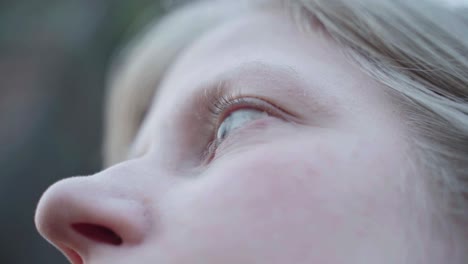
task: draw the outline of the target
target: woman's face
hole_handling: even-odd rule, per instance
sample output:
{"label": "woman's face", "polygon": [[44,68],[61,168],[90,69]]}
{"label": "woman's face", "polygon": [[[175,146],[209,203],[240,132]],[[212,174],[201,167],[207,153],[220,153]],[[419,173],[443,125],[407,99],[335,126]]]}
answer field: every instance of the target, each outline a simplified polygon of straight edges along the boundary
{"label": "woman's face", "polygon": [[156,95],[128,160],[89,177],[76,177],[58,182],[45,193],[40,202],[36,218],[39,231],[76,263],[98,264],[107,263],[247,264],[356,263],[415,263],[415,245],[426,249],[431,245],[420,236],[425,228],[412,220],[423,216],[424,212],[414,211],[414,203],[408,190],[405,132],[400,118],[381,86],[362,73],[341,54],[339,48],[320,33],[301,33],[287,15],[279,11],[258,11],[221,25],[201,37],[184,51],[167,74]]}

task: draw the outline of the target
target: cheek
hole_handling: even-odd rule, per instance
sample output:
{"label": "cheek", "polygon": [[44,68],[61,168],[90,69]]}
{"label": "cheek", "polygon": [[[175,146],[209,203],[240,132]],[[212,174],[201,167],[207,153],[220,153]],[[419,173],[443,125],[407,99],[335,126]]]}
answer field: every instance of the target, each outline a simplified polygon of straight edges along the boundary
{"label": "cheek", "polygon": [[[262,146],[252,150],[225,157],[214,164],[207,173],[182,190],[174,201],[173,219],[179,219],[179,224],[171,228],[182,230],[180,234],[190,234],[201,238],[206,248],[232,247],[245,249],[258,256],[264,254],[270,255],[274,252],[284,252],[286,244],[290,253],[288,256],[300,256],[313,255],[319,259],[325,256],[332,258],[337,257],[335,250],[356,254],[359,250],[351,247],[358,238],[361,246],[380,236],[380,243],[389,243],[395,232],[401,227],[399,205],[391,177],[395,180],[398,175],[389,175],[390,168],[395,166],[391,160],[379,158],[389,154],[371,150],[376,148],[349,137],[338,140],[334,137],[324,135],[319,141],[290,140]],[[387,242],[384,234],[390,234]],[[369,251],[365,245],[362,251]]]}

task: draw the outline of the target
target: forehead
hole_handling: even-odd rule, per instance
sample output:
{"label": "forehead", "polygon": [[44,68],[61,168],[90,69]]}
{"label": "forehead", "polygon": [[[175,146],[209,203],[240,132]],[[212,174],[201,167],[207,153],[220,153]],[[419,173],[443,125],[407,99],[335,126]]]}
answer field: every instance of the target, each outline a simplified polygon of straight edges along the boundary
{"label": "forehead", "polygon": [[[160,111],[164,112],[164,109],[171,109],[171,104],[176,101],[183,101],[187,98],[191,98],[209,83],[215,83],[221,80],[228,80],[237,82],[242,86],[249,85],[249,81],[273,77],[280,72],[289,72],[281,76],[285,78],[289,75],[301,76],[316,72],[323,68],[320,63],[309,63],[313,60],[318,62],[331,61],[343,61],[342,57],[337,54],[337,47],[314,32],[301,32],[286,10],[280,9],[262,9],[250,13],[216,27],[199,38],[182,53],[170,68],[161,84],[153,105]],[[309,59],[304,59],[305,54]]]}

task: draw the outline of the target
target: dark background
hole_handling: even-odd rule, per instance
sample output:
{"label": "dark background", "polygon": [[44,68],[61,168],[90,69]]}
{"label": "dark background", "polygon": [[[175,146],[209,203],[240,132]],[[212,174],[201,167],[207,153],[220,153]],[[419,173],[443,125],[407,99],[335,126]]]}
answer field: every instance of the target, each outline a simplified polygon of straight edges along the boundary
{"label": "dark background", "polygon": [[74,175],[86,175],[99,171],[101,159],[102,104],[107,70],[112,58],[125,41],[134,35],[145,23],[161,14],[163,4],[156,0],[37,0],[0,1],[0,229],[0,264],[53,263],[68,263],[55,249],[39,236],[34,227],[33,218],[37,201],[45,189],[57,180]]}

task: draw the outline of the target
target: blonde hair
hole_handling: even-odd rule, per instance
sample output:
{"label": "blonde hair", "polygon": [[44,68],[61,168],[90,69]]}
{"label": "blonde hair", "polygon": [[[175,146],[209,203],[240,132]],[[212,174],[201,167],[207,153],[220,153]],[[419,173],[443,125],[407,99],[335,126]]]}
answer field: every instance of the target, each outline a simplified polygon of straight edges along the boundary
{"label": "blonde hair", "polygon": [[[438,208],[463,228],[468,222],[468,24],[468,10],[450,8],[434,2],[424,1],[393,0],[389,1],[367,0],[291,0],[283,2],[291,9],[302,25],[310,25],[311,18],[318,20],[324,33],[342,46],[344,52],[370,76],[386,86],[389,94],[399,107],[403,120],[413,136],[409,139],[414,147],[418,164],[423,167],[430,191],[436,199]],[[166,70],[182,49],[206,31],[218,24],[249,10],[249,4],[228,4],[224,1],[205,2],[183,8],[166,17],[150,30],[124,53],[123,59],[113,71],[110,81],[110,93],[107,108],[105,147],[106,164],[109,165],[123,160],[136,134],[150,99]],[[256,1],[262,3],[279,1]]]}
{"label": "blonde hair", "polygon": [[460,251],[467,253],[468,249],[466,228],[468,224],[468,11],[462,8],[452,9],[437,2],[394,0],[390,1],[350,0],[301,0],[295,3],[297,14],[304,19],[316,18],[321,24],[326,34],[343,47],[343,51],[367,73],[373,78],[385,85],[394,102],[399,108],[402,119],[412,136],[408,139],[413,147],[416,157],[412,157],[419,166],[427,184],[436,213],[432,214],[435,218],[446,219],[438,222],[445,224],[458,236],[455,240],[462,243]]}

